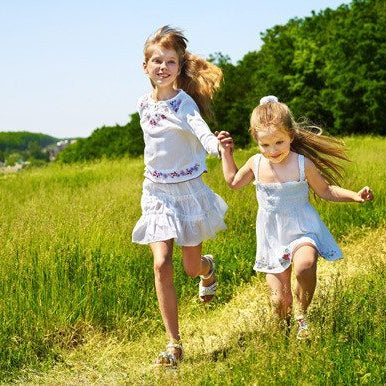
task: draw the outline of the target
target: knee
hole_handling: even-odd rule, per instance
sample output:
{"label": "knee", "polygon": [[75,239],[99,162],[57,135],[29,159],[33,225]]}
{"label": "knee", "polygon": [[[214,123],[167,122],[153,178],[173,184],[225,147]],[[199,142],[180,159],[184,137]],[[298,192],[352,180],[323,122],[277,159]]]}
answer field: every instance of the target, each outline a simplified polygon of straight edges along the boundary
{"label": "knee", "polygon": [[284,292],[278,293],[272,292],[271,296],[271,300],[272,304],[276,307],[287,307],[285,308],[292,306],[293,301],[293,297],[291,292]]}
{"label": "knee", "polygon": [[168,276],[172,277],[173,268],[171,259],[158,259],[158,260],[154,262],[154,273],[156,278],[161,278],[159,279],[170,277]]}
{"label": "knee", "polygon": [[187,275],[192,278],[196,278],[200,273],[200,267],[186,266],[184,266],[184,270]]}
{"label": "knee", "polygon": [[305,262],[294,266],[294,272],[297,279],[300,279],[307,276],[314,275],[316,274],[316,262],[310,262],[312,261],[308,262]]}

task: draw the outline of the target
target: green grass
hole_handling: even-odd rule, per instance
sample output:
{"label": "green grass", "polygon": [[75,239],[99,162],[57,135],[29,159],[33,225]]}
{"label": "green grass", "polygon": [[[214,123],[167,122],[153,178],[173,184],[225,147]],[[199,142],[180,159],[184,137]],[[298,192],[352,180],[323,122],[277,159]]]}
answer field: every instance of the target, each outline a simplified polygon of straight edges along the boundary
{"label": "green grass", "polygon": [[[63,357],[50,371],[37,373],[28,371],[16,381],[43,384],[149,384],[153,385],[176,384],[186,385],[241,384],[384,384],[385,366],[384,342],[386,334],[384,320],[384,278],[383,268],[386,262],[386,228],[380,228],[364,232],[358,229],[346,238],[342,246],[346,259],[331,263],[322,260],[318,265],[318,286],[309,314],[309,320],[312,330],[312,339],[309,343],[296,341],[296,329],[292,329],[289,335],[285,335],[272,316],[268,301],[268,292],[262,275],[257,276],[237,288],[229,302],[215,307],[206,307],[199,303],[196,296],[180,306],[180,322],[185,350],[185,360],[172,372],[154,368],[151,363],[166,341],[164,330],[143,331],[139,340],[119,338],[114,334],[96,330],[87,331],[83,344],[70,350],[63,351]],[[219,294],[224,288],[224,283],[220,283]]]}
{"label": "green grass", "polygon": [[[0,380],[11,380],[27,368],[45,369],[61,359],[63,350],[70,350],[84,343],[85,336],[93,329],[132,340],[162,328],[154,290],[151,255],[148,247],[131,244],[131,231],[140,214],[140,203],[143,163],[142,159],[117,161],[104,161],[74,166],[51,165],[47,168],[30,170],[18,174],[0,176],[0,290],[3,295],[0,299]],[[223,283],[222,290],[211,307],[215,309],[228,303],[239,284],[251,282],[255,248],[255,218],[257,206],[253,186],[234,192],[226,188],[218,159],[208,159],[209,172],[203,179],[230,205],[226,220],[229,229],[220,233],[218,239],[205,242],[204,250],[214,254],[218,263],[218,278]],[[344,186],[356,190],[367,184],[375,191],[375,200],[364,205],[315,202],[316,208],[339,242],[360,229],[372,230],[385,224],[386,139],[378,137],[350,137],[345,139],[354,162],[347,165]],[[196,282],[186,279],[180,263],[180,251],[176,247],[175,260],[175,282],[183,305],[196,295]],[[236,151],[236,159],[240,165],[253,154],[252,150]],[[381,282],[380,278],[371,288],[363,287],[363,299]]]}
{"label": "green grass", "polygon": [[[313,308],[314,312],[310,316],[312,331],[312,340],[308,342],[300,342],[295,337],[295,330],[291,331],[288,338],[273,322],[266,321],[264,328],[254,330],[238,334],[236,339],[217,350],[212,351],[205,361],[200,362],[201,368],[195,365],[196,356],[186,363],[176,375],[176,384],[191,385],[215,385],[219,384],[234,385],[341,385],[361,384],[382,385],[385,380],[385,363],[384,344],[386,336],[383,311],[385,306],[384,280],[386,279],[384,272],[378,277],[378,271],[374,270],[356,278],[352,278],[343,285],[338,279],[325,295],[329,297],[328,301],[329,307],[321,307],[320,303],[326,300],[322,296]],[[156,374],[148,372],[143,376],[149,384],[167,384],[171,376],[166,373]]]}

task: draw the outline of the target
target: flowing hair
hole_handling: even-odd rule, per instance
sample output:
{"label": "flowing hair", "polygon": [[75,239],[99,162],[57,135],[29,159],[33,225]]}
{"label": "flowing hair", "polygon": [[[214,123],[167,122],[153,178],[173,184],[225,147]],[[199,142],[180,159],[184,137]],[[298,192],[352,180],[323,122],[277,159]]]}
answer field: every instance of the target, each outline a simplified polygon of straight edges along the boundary
{"label": "flowing hair", "polygon": [[172,28],[167,25],[157,30],[154,34],[147,39],[144,46],[144,55],[146,64],[152,53],[152,47],[155,45],[160,45],[164,48],[169,49],[174,49],[178,56],[180,69],[180,73],[177,78],[175,86],[183,90],[192,97],[197,104],[203,116],[209,118],[213,116],[211,108],[211,103],[214,96],[215,92],[220,86],[223,74],[221,69],[212,63],[191,53],[186,50],[188,40],[183,34],[181,30]]}
{"label": "flowing hair", "polygon": [[250,121],[250,131],[256,143],[258,139],[257,135],[259,130],[264,129],[276,128],[285,131],[291,138],[292,142],[290,147],[292,151],[303,155],[311,160],[315,165],[328,183],[334,185],[339,185],[342,179],[343,168],[337,161],[342,160],[349,161],[345,149],[343,142],[330,136],[322,135],[322,129],[316,126],[311,125],[306,119],[304,122],[296,122],[288,106],[280,102],[267,102],[259,105],[253,110]]}

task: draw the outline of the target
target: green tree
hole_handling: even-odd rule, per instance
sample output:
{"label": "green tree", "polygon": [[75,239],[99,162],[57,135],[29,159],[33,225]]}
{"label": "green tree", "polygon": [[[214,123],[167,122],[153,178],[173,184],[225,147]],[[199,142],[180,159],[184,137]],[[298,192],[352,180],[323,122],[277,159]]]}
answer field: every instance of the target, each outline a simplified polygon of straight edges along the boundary
{"label": "green tree", "polygon": [[5,164],[8,166],[13,166],[19,163],[23,162],[23,157],[21,153],[13,152],[15,153],[12,153],[7,156]]}
{"label": "green tree", "polygon": [[[328,8],[318,13],[313,12],[310,17],[290,19],[286,24],[274,26],[261,34],[262,47],[252,52],[248,53],[234,65],[228,56],[216,52],[209,59],[222,68],[225,77],[213,102],[214,118],[207,120],[211,130],[228,130],[235,139],[236,146],[245,146],[250,142],[249,127],[250,114],[263,95],[275,94],[290,107],[297,120],[304,116],[325,128],[332,134],[369,133],[386,134],[386,104],[384,96],[386,92],[386,2],[382,0],[355,0],[349,5],[343,5],[334,10]],[[138,114],[133,114],[126,126],[103,127],[95,130],[89,138],[79,140],[76,144],[67,147],[58,157],[65,163],[105,157],[136,156],[143,153],[144,144]]]}
{"label": "green tree", "polygon": [[65,163],[78,162],[106,157],[109,158],[118,158],[124,156],[137,156],[144,153],[144,144],[142,130],[140,126],[139,113],[131,114],[130,120],[126,125],[122,126],[118,125],[111,127],[104,126],[95,130],[90,137],[79,140],[75,143],[66,147],[63,151],[58,154],[58,160]]}
{"label": "green tree", "polygon": [[11,132],[5,132],[0,132],[0,149],[7,152],[18,151],[23,151],[27,150],[30,143],[34,142],[38,143],[41,148],[46,146],[50,144],[57,143],[58,139],[48,135],[37,133],[33,133],[25,131]]}
{"label": "green tree", "polygon": [[33,141],[28,144],[28,149],[26,153],[27,155],[27,160],[35,159],[36,160],[49,161],[49,154],[47,153],[42,152],[41,148],[38,142],[37,141]]}
{"label": "green tree", "polygon": [[259,51],[249,53],[235,65],[219,61],[225,73],[223,86],[215,100],[216,128],[223,128],[233,134],[239,145],[243,145],[250,114],[262,96],[270,94],[277,95],[280,100],[288,104],[296,117],[305,116],[316,123],[326,127],[333,134],[370,133],[386,134],[386,104],[384,96],[386,89],[386,2],[382,0],[354,0],[351,5],[343,5],[335,10],[327,9],[304,19],[292,19],[284,25],[277,25],[264,32],[261,36],[263,44]]}

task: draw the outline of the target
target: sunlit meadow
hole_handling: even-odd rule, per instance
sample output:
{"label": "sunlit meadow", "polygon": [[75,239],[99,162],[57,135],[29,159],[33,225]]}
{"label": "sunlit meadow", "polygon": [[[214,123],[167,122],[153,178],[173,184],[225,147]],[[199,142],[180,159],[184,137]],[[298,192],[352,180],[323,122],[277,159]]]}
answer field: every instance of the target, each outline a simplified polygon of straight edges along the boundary
{"label": "sunlit meadow", "polygon": [[[131,244],[131,231],[140,214],[140,202],[143,165],[143,159],[124,159],[66,166],[53,164],[45,168],[28,170],[13,175],[0,175],[0,287],[2,295],[0,299],[0,381],[32,379],[31,371],[47,372],[54,364],[65,366],[68,357],[77,352],[92,358],[103,357],[111,366],[110,370],[96,363],[92,374],[85,375],[84,381],[164,382],[171,374],[154,374],[135,368],[126,369],[126,363],[149,363],[165,339],[156,301],[153,281],[152,260],[148,247]],[[220,233],[218,238],[205,243],[204,250],[215,255],[218,268],[217,274],[221,287],[214,303],[203,309],[197,301],[197,281],[188,279],[182,272],[179,248],[175,249],[175,281],[185,316],[181,327],[203,339],[190,350],[195,355],[187,360],[174,380],[188,384],[245,383],[282,381],[288,384],[382,383],[384,356],[384,287],[385,277],[381,263],[386,252],[384,243],[386,176],[386,139],[378,137],[347,137],[346,141],[353,162],[347,163],[343,186],[355,190],[369,184],[375,192],[375,200],[364,205],[349,203],[330,203],[312,199],[321,216],[340,243],[346,246],[351,255],[357,253],[357,271],[351,271],[346,262],[344,272],[351,273],[345,277],[337,271],[332,274],[322,262],[321,273],[325,268],[327,288],[317,294],[312,312],[317,333],[314,341],[307,348],[299,347],[298,342],[284,338],[270,320],[263,277],[252,272],[255,249],[255,219],[257,207],[253,185],[239,191],[230,191],[224,183],[219,160],[208,159],[209,171],[204,180],[230,205],[226,220],[228,229]],[[205,339],[207,319],[219,324],[224,333],[221,344]],[[237,308],[242,298],[244,311],[251,322],[250,326],[239,331],[227,316],[240,317]],[[253,148],[235,152],[239,166],[255,152]],[[248,309],[248,294],[260,299],[259,307]],[[145,347],[133,352],[130,345],[146,341]],[[121,375],[111,379],[102,376],[114,372]],[[109,361],[106,346],[115,359]],[[369,246],[360,242],[365,237]],[[64,382],[59,376],[55,381]]]}

